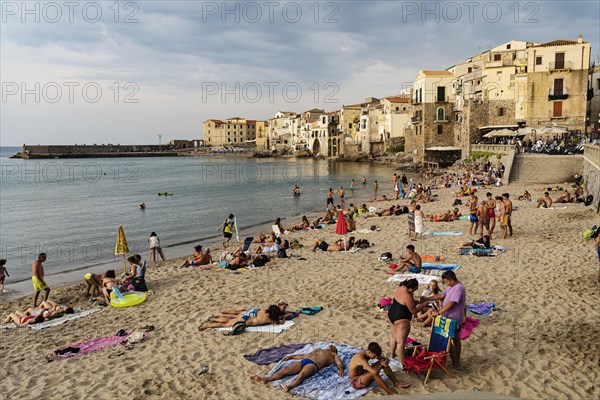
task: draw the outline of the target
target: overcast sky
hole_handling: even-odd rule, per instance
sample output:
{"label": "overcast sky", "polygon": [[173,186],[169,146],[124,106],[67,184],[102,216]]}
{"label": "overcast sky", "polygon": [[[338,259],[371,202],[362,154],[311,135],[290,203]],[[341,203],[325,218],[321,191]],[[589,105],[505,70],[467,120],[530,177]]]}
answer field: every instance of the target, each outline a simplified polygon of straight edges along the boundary
{"label": "overcast sky", "polygon": [[201,138],[203,120],[238,116],[253,119],[270,119],[278,110],[299,112],[316,107],[329,111],[373,97],[397,94],[413,80],[420,69],[442,69],[511,39],[539,42],[561,39],[576,40],[579,33],[592,45],[592,62],[600,53],[600,10],[599,1],[515,1],[486,2],[378,1],[283,2],[279,1],[227,2],[169,1],[120,2],[116,8],[113,1],[81,2],[40,2],[2,1],[0,48],[2,92],[0,116],[0,145],[5,146],[27,144],[119,143],[124,144],[158,143],[158,133],[164,140]]}

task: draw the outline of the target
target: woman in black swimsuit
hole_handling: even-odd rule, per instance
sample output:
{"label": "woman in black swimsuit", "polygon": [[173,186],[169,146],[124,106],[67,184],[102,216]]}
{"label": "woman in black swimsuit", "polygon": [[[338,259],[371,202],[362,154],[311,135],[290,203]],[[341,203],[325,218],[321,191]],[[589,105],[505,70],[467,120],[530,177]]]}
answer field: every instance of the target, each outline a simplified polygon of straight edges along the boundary
{"label": "woman in black swimsuit", "polygon": [[397,356],[401,362],[404,360],[404,344],[410,332],[411,327],[410,322],[414,314],[416,314],[422,306],[417,306],[413,297],[413,293],[418,289],[418,281],[415,279],[410,279],[400,283],[399,287],[395,292],[392,305],[388,312],[388,316],[391,323],[391,336],[390,340],[391,356],[393,358]]}

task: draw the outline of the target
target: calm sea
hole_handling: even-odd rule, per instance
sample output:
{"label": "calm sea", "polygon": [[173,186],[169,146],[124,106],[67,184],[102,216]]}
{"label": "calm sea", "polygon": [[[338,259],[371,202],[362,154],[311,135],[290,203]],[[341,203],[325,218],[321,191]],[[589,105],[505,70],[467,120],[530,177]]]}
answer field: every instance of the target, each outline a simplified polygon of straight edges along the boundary
{"label": "calm sea", "polygon": [[[8,260],[7,267],[11,275],[6,284],[30,279],[31,263],[41,251],[47,253],[46,276],[115,262],[114,249],[119,224],[123,225],[131,252],[148,252],[148,235],[155,230],[168,257],[192,253],[193,244],[213,242],[220,236],[219,225],[229,213],[235,214],[243,235],[264,224],[273,222],[276,217],[290,217],[285,224],[297,223],[302,214],[325,209],[326,194],[330,186],[338,190],[341,184],[347,189],[347,203],[372,197],[374,180],[379,179],[381,190],[391,193],[391,176],[396,170],[366,163],[340,163],[323,160],[301,159],[256,159],[236,157],[122,158],[29,160],[9,159],[20,149],[3,147],[0,151],[1,178],[0,187],[0,227],[1,257]],[[298,199],[292,196],[293,185],[301,186],[302,194]],[[351,178],[357,181],[357,190],[352,194],[349,189]],[[370,181],[366,187],[359,182],[364,175]],[[158,196],[157,192],[172,192],[173,196]],[[141,211],[138,205],[146,202],[147,210]]]}

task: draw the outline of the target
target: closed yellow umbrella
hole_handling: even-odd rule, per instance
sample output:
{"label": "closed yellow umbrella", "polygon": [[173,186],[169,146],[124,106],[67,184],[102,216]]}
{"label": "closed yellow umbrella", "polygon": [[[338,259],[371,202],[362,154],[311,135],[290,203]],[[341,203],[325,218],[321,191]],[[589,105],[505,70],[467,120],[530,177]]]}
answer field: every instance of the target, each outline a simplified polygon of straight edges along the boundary
{"label": "closed yellow umbrella", "polygon": [[127,242],[124,231],[122,225],[119,225],[118,235],[115,248],[115,255],[121,255],[123,256],[124,266],[124,273],[126,273],[126,261],[125,256],[129,251]]}

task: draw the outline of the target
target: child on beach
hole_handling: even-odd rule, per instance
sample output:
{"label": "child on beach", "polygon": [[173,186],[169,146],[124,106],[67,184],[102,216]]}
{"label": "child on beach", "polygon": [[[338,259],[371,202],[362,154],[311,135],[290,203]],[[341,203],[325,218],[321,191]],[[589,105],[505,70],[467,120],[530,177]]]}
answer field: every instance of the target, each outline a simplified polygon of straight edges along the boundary
{"label": "child on beach", "polygon": [[90,291],[92,292],[92,296],[95,297],[100,295],[100,289],[102,285],[102,275],[92,273],[88,273],[84,276],[84,280],[87,286],[86,297],[90,297]]}
{"label": "child on beach", "polygon": [[5,266],[6,262],[6,260],[4,259],[0,259],[0,293],[4,293],[5,292],[4,285],[5,278],[6,276],[10,276]]}
{"label": "child on beach", "polygon": [[157,258],[156,254],[158,253],[162,259],[164,261],[165,261],[165,257],[160,244],[160,240],[158,236],[155,232],[152,232],[149,237],[149,241],[152,257],[152,262],[155,263]]}

